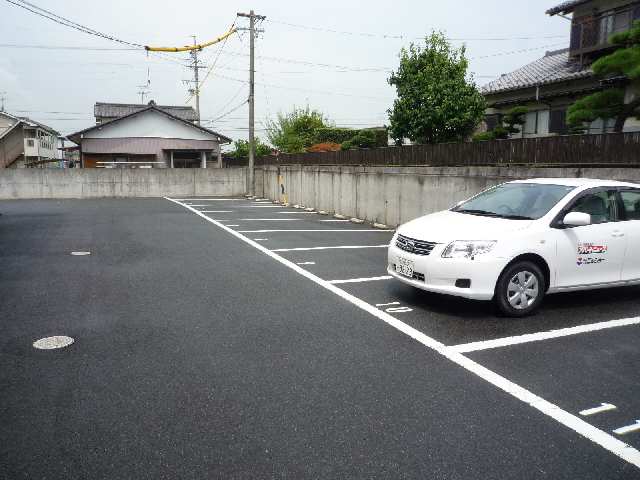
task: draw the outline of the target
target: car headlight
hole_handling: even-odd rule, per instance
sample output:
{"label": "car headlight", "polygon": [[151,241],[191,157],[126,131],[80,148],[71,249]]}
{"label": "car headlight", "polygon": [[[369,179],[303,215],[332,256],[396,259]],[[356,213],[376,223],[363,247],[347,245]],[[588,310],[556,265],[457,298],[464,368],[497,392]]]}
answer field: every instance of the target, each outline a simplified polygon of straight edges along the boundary
{"label": "car headlight", "polygon": [[442,258],[469,258],[488,253],[493,249],[497,242],[495,241],[462,241],[458,240],[451,243],[446,247],[442,254]]}

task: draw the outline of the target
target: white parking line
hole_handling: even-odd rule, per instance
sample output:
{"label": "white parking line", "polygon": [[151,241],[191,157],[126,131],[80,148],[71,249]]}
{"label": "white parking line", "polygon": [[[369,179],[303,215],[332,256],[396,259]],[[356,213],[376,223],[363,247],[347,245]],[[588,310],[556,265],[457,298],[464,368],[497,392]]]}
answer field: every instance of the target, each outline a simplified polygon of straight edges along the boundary
{"label": "white parking line", "polygon": [[501,390],[544,414],[631,464],[640,468],[640,451],[600,429],[588,423],[577,416],[540,397],[502,376],[492,371],[412,327],[389,314],[335,286],[288,260],[280,256],[238,232],[214,221],[197,210],[165,196],[167,200],[182,206],[207,221],[226,231],[232,235],[297,273],[375,317],[408,336]]}
{"label": "white parking line", "polygon": [[388,244],[383,245],[365,246],[340,246],[318,247],[303,247],[299,248],[279,249],[275,249],[271,252],[281,252],[304,251],[319,251],[323,250],[346,249],[361,249],[384,248],[388,248]]}
{"label": "white parking line", "polygon": [[284,208],[284,207],[276,205],[254,205],[250,206],[240,206],[237,208]]}
{"label": "white parking line", "polygon": [[613,432],[619,435],[625,435],[640,430],[640,420],[636,420],[636,423],[628,426],[623,427],[613,430]]}
{"label": "white parking line", "polygon": [[237,220],[241,221],[302,221],[302,219],[296,218],[242,218]]}
{"label": "white parking line", "polygon": [[316,262],[298,262],[297,265],[316,265]]}
{"label": "white parking line", "polygon": [[388,303],[378,304],[374,305],[377,307],[391,306],[396,305],[400,305],[400,302],[392,302]]}
{"label": "white parking line", "polygon": [[314,212],[296,211],[280,211],[282,212],[277,212],[275,213],[282,214],[300,214],[308,215],[312,215],[316,214]]}
{"label": "white parking line", "polygon": [[583,416],[589,416],[617,409],[616,405],[606,403],[602,403],[599,407],[596,407],[580,411],[579,414]]}
{"label": "white parking line", "polygon": [[202,210],[199,212],[204,213],[233,213],[233,211],[223,210],[218,210],[214,211],[208,210]]}
{"label": "white parking line", "polygon": [[393,230],[366,229],[342,229],[338,230],[326,229],[314,229],[298,230],[282,229],[277,230],[250,230],[240,231],[240,233],[265,233],[288,232],[328,232],[332,233],[345,232],[389,232]]}
{"label": "white parking line", "polygon": [[545,340],[596,331],[613,328],[640,324],[640,317],[608,321],[554,330],[501,338],[492,340],[475,342],[453,346],[449,347],[453,350],[459,353],[466,353],[520,344]]}
{"label": "white parking line", "polygon": [[350,222],[350,220],[320,220],[321,222],[334,223],[339,223]]}
{"label": "white parking line", "polygon": [[378,281],[388,280],[394,278],[391,276],[380,276],[378,277],[360,278],[341,280],[332,280],[328,282],[335,285],[339,284],[360,283]]}

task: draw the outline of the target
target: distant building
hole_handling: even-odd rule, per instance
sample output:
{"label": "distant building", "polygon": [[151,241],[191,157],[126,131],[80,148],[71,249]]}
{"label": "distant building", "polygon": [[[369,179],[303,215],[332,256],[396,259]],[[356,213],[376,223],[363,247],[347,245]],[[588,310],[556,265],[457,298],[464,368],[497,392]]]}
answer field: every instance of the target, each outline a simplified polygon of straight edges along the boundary
{"label": "distant building", "polygon": [[85,168],[205,168],[213,161],[216,166],[221,165],[220,145],[232,142],[230,138],[198,125],[189,120],[173,115],[164,107],[159,107],[152,102],[143,109],[137,109],[126,115],[104,123],[100,122],[96,125],[68,136],[69,139],[80,146],[79,153],[81,166]]}
{"label": "distant building", "polygon": [[[640,20],[640,0],[576,0],[564,2],[546,12],[550,16],[572,14],[570,33],[570,48],[548,52],[545,56],[517,70],[505,74],[481,88],[489,107],[486,113],[485,130],[492,130],[508,110],[516,106],[525,106],[529,108],[523,131],[514,137],[530,137],[554,135],[567,133],[566,114],[568,107],[581,97],[608,88],[611,84],[596,77],[590,67],[595,60],[611,52],[613,47],[607,41],[613,33],[629,30],[634,20]],[[589,133],[603,133],[612,131],[614,120],[598,120],[590,125]],[[624,131],[640,131],[640,120],[628,118]],[[629,83],[626,87],[628,99],[640,94],[640,86]]]}
{"label": "distant building", "polygon": [[57,144],[59,133],[47,126],[26,117],[18,117],[5,112],[0,112],[0,168],[55,167],[59,166],[57,159]]}
{"label": "distant building", "polygon": [[156,105],[154,101],[151,101],[147,104],[130,104],[110,103],[96,102],[94,109],[94,113],[96,124],[102,124],[123,117],[128,116],[139,111],[143,110],[152,105],[159,109],[179,118],[193,123],[198,120],[196,111],[191,106],[172,106]]}

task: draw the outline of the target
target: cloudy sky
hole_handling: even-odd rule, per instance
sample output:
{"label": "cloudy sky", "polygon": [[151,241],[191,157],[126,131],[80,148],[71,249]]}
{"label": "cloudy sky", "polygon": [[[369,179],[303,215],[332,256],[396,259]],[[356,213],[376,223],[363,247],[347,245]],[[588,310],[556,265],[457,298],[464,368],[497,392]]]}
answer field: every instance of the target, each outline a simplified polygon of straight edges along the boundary
{"label": "cloudy sky", "polygon": [[[247,26],[247,19],[236,19],[236,12],[252,9],[268,18],[259,26],[264,30],[257,42],[256,79],[256,113],[258,135],[264,136],[264,122],[280,111],[307,105],[319,110],[340,126],[365,127],[385,124],[395,91],[386,83],[390,70],[397,67],[399,49],[412,41],[417,42],[433,29],[442,30],[457,45],[466,44],[476,82],[479,86],[568,43],[569,23],[563,18],[546,16],[544,11],[560,1],[488,0],[481,2],[466,0],[433,1],[327,0],[316,2],[263,0],[259,2],[197,0],[186,2],[162,2],[150,0],[28,0],[32,3],[82,25],[140,45],[176,46],[192,42],[191,34],[203,41],[222,35],[235,20],[237,26]],[[62,26],[5,1],[0,0],[0,94],[6,97],[6,110],[41,121],[66,134],[92,125],[94,102],[140,103],[139,86],[151,79],[149,98],[161,104],[185,105],[188,98],[186,81],[192,74],[186,67],[187,53],[154,55]],[[202,88],[201,105],[203,124],[233,138],[246,138],[248,109],[243,102],[248,96],[248,35],[233,35],[225,44],[208,48],[200,55],[206,65],[215,68],[201,71],[202,76],[209,75]]]}

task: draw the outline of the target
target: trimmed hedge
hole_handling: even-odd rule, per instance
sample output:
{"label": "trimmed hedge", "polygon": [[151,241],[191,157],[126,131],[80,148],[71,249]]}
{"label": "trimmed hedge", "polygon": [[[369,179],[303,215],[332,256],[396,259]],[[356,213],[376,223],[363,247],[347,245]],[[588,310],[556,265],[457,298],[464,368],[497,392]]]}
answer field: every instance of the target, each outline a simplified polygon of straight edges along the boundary
{"label": "trimmed hedge", "polygon": [[354,146],[358,146],[358,144],[365,144],[370,147],[384,147],[388,146],[388,130],[385,128],[361,129],[354,129],[331,127],[319,128],[315,130],[314,143],[333,143],[342,144],[348,142]]}

